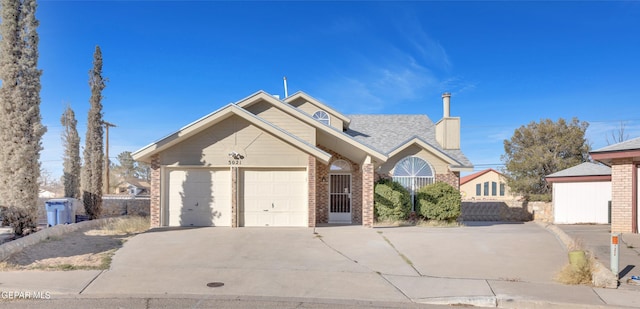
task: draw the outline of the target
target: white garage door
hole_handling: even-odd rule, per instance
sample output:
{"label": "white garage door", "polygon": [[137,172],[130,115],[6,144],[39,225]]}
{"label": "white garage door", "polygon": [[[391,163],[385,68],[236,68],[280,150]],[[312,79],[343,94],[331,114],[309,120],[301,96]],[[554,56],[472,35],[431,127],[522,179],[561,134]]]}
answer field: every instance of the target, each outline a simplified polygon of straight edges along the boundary
{"label": "white garage door", "polygon": [[604,182],[585,182],[553,183],[553,193],[554,223],[559,224],[594,223],[599,224],[604,224],[608,223],[608,203],[611,199],[611,182],[608,181]]}
{"label": "white garage door", "polygon": [[243,170],[242,175],[242,186],[243,202],[241,212],[242,226],[308,226],[307,179],[305,170],[295,170]]}
{"label": "white garage door", "polygon": [[167,217],[169,226],[231,226],[231,199],[230,170],[200,169],[175,169],[168,172],[168,212]]}

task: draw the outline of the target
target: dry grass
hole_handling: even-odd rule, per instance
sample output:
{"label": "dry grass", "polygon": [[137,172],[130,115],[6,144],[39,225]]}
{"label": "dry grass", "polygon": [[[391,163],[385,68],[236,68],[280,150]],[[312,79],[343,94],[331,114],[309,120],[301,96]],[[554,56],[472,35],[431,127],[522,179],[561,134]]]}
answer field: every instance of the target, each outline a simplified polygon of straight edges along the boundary
{"label": "dry grass", "polygon": [[20,252],[16,253],[0,264],[0,271],[5,270],[53,270],[106,269],[110,267],[111,259],[117,250],[122,247],[123,243],[134,235],[146,231],[149,227],[149,219],[141,217],[124,217],[115,219],[100,227],[82,229],[60,236],[50,237],[35,245],[26,248]]}
{"label": "dry grass", "polygon": [[145,231],[150,228],[150,222],[148,217],[130,216],[122,217],[109,222],[109,223],[102,227],[102,230],[109,234],[116,235],[122,235],[137,234]]}
{"label": "dry grass", "polygon": [[592,275],[594,262],[592,257],[588,257],[585,263],[577,265],[568,264],[556,275],[555,280],[560,283],[572,285],[591,285],[592,281]]}
{"label": "dry grass", "polygon": [[381,221],[375,222],[374,227],[404,227],[408,226],[427,227],[457,227],[464,226],[463,223],[455,221],[451,222],[450,221],[432,220],[398,220],[394,221]]}
{"label": "dry grass", "polygon": [[421,220],[416,223],[416,226],[423,227],[460,227],[465,225],[461,222],[453,221],[433,220]]}

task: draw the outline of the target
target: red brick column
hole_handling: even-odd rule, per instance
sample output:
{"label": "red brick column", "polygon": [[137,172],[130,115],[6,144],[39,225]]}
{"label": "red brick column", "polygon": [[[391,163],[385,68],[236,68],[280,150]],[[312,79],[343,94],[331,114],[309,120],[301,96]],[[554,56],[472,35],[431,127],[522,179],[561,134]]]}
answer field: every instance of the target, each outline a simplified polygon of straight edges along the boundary
{"label": "red brick column", "polygon": [[458,172],[453,172],[449,170],[448,170],[446,174],[436,174],[435,180],[438,182],[444,182],[448,184],[457,189],[459,189],[459,185],[460,173]]}
{"label": "red brick column", "polygon": [[632,219],[633,221],[632,214],[633,192],[634,188],[632,183],[635,164],[634,166],[632,159],[618,159],[613,161],[611,166],[612,172],[612,181],[611,179],[612,189],[611,232],[616,233],[632,233]]}
{"label": "red brick column", "polygon": [[157,155],[152,156],[150,164],[151,171],[150,196],[150,227],[160,227],[160,197],[161,193],[160,191],[161,183],[160,162],[159,155],[155,154]]}
{"label": "red brick column", "polygon": [[363,226],[368,227],[372,227],[374,218],[373,219],[374,207],[374,187],[375,177],[373,163],[364,163],[362,166],[362,222]]}
{"label": "red brick column", "polygon": [[234,166],[231,169],[231,187],[232,185],[231,192],[231,209],[232,213],[231,214],[232,218],[231,223],[231,227],[238,227],[238,201],[237,197],[238,197],[237,193],[238,187],[238,171],[239,173],[238,167]]}
{"label": "red brick column", "polygon": [[308,220],[308,227],[316,227],[316,181],[317,183],[316,176],[316,158],[313,156],[309,156],[308,159]]}

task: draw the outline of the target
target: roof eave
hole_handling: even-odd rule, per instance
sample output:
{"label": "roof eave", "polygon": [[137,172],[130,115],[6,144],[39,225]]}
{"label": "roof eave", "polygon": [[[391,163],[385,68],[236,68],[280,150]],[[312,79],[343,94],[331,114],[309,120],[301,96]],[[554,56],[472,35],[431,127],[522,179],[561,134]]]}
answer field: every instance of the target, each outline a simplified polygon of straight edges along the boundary
{"label": "roof eave", "polygon": [[[206,116],[159,140],[133,153],[132,156],[134,160],[145,162],[149,162],[152,156],[178,143],[183,139],[198,133],[223,119],[225,119],[232,114],[241,117],[253,124],[274,135],[278,138],[299,149],[312,155],[322,162],[327,164],[331,158],[330,154],[292,135],[264,120],[233,104],[230,104]],[[163,145],[158,144],[163,143]]]}
{"label": "roof eave", "polygon": [[570,176],[550,177],[546,177],[545,180],[550,183],[571,182],[588,182],[607,181],[611,181],[612,175],[586,175],[584,176]]}

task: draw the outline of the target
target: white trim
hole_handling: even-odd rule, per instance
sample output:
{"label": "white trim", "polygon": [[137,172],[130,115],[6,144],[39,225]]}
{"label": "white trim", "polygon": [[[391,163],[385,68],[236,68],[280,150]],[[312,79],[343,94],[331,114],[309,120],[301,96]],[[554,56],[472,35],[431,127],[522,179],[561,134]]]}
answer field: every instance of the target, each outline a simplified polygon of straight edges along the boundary
{"label": "white trim", "polygon": [[[312,118],[320,122],[329,126],[331,125],[331,118],[330,114],[325,111],[321,109],[318,109],[312,116]],[[326,116],[326,119],[317,117],[315,116],[320,113],[324,113],[324,116]],[[323,122],[326,120],[326,123]]]}
{"label": "white trim", "polygon": [[[349,224],[353,223],[353,178],[352,172],[338,172],[334,173],[328,173],[329,178],[327,183],[328,201],[327,203],[328,215],[327,219],[329,224]],[[332,220],[331,217],[331,175],[349,175],[349,209],[348,220],[344,220],[338,217],[337,220]],[[346,218],[346,213],[334,213],[337,214],[343,214]]]}

